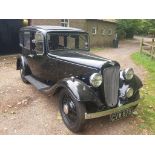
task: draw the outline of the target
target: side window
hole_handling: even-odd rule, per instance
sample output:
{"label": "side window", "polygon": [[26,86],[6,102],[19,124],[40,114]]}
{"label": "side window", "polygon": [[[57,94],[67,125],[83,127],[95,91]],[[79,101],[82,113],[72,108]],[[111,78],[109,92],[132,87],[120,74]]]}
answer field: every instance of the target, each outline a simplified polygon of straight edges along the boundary
{"label": "side window", "polygon": [[22,46],[26,49],[30,50],[30,32],[24,32],[24,46]]}
{"label": "side window", "polygon": [[42,33],[38,32],[36,32],[34,38],[35,36],[35,49],[34,49],[38,55],[42,55],[44,52],[44,38]]}

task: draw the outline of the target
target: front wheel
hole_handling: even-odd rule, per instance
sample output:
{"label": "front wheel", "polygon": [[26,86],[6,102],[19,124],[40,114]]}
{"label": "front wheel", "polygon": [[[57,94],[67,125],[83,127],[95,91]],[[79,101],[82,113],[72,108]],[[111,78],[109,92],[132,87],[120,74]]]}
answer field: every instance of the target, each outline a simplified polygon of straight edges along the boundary
{"label": "front wheel", "polygon": [[80,102],[79,102],[75,99],[74,98],[70,92],[65,89],[62,89],[60,93],[59,100],[59,105],[60,111],[63,121],[67,127],[67,128],[73,132],[77,132],[81,131],[84,125],[85,121],[85,111],[86,113],[85,105]]}

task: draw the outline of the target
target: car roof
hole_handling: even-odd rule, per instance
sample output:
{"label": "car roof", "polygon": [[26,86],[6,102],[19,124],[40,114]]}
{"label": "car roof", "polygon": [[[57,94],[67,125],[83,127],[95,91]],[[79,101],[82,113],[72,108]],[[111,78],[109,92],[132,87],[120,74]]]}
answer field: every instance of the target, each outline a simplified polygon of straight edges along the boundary
{"label": "car roof", "polygon": [[76,28],[70,27],[57,26],[43,25],[34,25],[32,26],[27,26],[20,29],[23,30],[36,30],[49,32],[52,31],[50,32],[55,31],[64,31],[69,32],[67,31],[76,32],[86,32],[84,30]]}

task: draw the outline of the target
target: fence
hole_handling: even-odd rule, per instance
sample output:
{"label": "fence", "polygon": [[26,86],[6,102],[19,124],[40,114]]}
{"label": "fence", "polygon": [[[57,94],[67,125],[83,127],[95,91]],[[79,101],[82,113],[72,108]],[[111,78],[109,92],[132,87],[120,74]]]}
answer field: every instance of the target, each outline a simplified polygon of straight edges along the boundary
{"label": "fence", "polygon": [[152,59],[155,58],[155,43],[153,38],[152,41],[152,42],[147,43],[146,41],[145,43],[143,37],[140,44],[140,53],[143,53],[149,55]]}

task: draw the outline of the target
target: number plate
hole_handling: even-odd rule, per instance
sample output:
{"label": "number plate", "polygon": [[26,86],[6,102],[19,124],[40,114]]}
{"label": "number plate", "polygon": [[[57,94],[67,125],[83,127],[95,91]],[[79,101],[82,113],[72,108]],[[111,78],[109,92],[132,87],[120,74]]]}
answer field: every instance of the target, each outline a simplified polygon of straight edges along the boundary
{"label": "number plate", "polygon": [[126,117],[132,114],[133,110],[131,107],[130,109],[126,109],[122,111],[117,112],[110,115],[110,120],[113,121],[118,120],[122,118]]}

